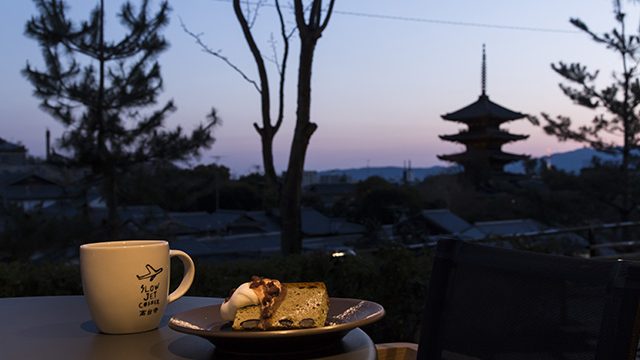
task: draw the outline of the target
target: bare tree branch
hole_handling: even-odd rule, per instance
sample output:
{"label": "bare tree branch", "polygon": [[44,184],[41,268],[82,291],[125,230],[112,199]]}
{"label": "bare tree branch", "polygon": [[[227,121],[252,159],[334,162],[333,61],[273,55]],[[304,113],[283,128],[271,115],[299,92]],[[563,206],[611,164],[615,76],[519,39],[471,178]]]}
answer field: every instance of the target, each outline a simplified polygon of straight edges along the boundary
{"label": "bare tree branch", "polygon": [[280,81],[279,86],[279,98],[278,113],[274,127],[274,131],[278,131],[282,123],[284,115],[284,90],[286,74],[286,69],[289,51],[289,40],[294,33],[296,28],[294,27],[288,34],[287,32],[284,19],[279,2],[279,0],[275,0],[276,9],[280,23],[281,35],[283,42],[283,56],[281,65],[279,68]]}
{"label": "bare tree branch", "polygon": [[320,31],[324,31],[324,30],[327,26],[330,18],[333,12],[333,8],[334,6],[335,0],[330,0],[330,3],[328,7],[327,14],[320,28]]}
{"label": "bare tree branch", "polygon": [[218,58],[224,62],[229,66],[235,71],[243,77],[243,79],[253,85],[256,90],[260,93],[262,93],[260,86],[254,80],[249,77],[237,66],[226,57],[222,55],[220,51],[216,51],[210,48],[202,41],[201,36],[203,34],[196,34],[189,30],[184,23],[180,17],[180,22],[181,26],[186,33],[192,37],[201,48],[205,52]]}
{"label": "bare tree branch", "polygon": [[[258,17],[258,14],[260,9],[264,4],[267,0],[258,0],[257,2],[253,3],[248,0],[244,0],[245,8],[245,12],[249,28],[253,28],[254,25]],[[252,11],[251,5],[255,5]]]}

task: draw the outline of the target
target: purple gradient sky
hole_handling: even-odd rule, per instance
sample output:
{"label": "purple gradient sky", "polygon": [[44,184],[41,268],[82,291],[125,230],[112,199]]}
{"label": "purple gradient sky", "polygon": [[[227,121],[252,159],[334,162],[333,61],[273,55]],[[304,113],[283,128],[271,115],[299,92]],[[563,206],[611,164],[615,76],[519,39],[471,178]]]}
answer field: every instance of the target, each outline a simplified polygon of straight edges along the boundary
{"label": "purple gradient sky", "polygon": [[[618,63],[614,55],[573,29],[567,20],[578,16],[598,32],[608,31],[614,26],[610,0],[484,0],[437,1],[433,0],[337,0],[335,14],[318,45],[314,65],[312,95],[312,118],[320,127],[311,140],[306,169],[318,170],[351,167],[400,165],[410,159],[414,167],[442,164],[435,155],[461,151],[461,146],[440,140],[437,135],[457,132],[462,126],[441,119],[440,115],[456,110],[476,100],[480,92],[481,49],[484,42],[487,47],[488,77],[487,92],[492,100],[515,111],[534,114],[545,113],[569,115],[586,123],[594,114],[574,106],[558,89],[559,76],[551,70],[550,63],[558,61],[580,61],[594,69],[601,69],[601,80],[606,80]],[[254,67],[229,3],[217,0],[172,1],[172,21],[164,33],[172,45],[160,58],[165,84],[162,100],[174,99],[178,109],[167,121],[168,126],[181,125],[188,129],[201,122],[210,107],[215,105],[225,124],[216,130],[217,143],[199,160],[206,163],[217,161],[231,168],[234,174],[246,173],[260,166],[259,139],[251,124],[258,120],[259,106],[255,89],[219,60],[204,53],[181,28],[179,18],[194,32],[201,33],[211,48],[220,49],[250,75],[255,74]],[[4,48],[0,68],[0,137],[26,145],[31,155],[44,156],[44,130],[49,127],[54,138],[63,133],[63,127],[38,108],[38,100],[32,97],[32,86],[19,74],[27,60],[41,69],[42,61],[37,44],[23,35],[24,23],[36,12],[33,2],[25,0],[7,0],[0,3],[0,34]],[[558,142],[523,119],[504,126],[515,133],[531,134],[530,139],[504,147],[508,151],[539,156],[575,148],[580,144]],[[291,55],[285,124],[276,140],[276,167],[281,170],[285,168],[295,112],[295,82],[297,66],[297,38],[293,38],[294,48]],[[569,32],[528,31],[349,15],[350,12],[444,21],[565,30]],[[256,24],[257,38],[265,53],[271,52],[268,41],[272,32],[277,35],[272,8],[264,7]],[[68,1],[73,19],[84,19],[95,1]],[[629,28],[636,29],[638,8],[625,1],[631,22]],[[115,11],[108,13],[109,33],[117,34]]]}

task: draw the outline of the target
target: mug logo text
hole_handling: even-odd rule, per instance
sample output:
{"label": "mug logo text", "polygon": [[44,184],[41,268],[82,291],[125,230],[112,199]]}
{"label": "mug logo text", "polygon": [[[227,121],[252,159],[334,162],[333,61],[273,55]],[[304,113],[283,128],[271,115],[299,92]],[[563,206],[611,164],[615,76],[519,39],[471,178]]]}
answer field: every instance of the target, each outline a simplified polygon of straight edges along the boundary
{"label": "mug logo text", "polygon": [[140,285],[140,292],[143,297],[142,298],[138,305],[139,316],[148,316],[157,313],[159,310],[158,306],[160,306],[160,300],[158,296],[158,290],[160,286],[160,283],[149,285]]}

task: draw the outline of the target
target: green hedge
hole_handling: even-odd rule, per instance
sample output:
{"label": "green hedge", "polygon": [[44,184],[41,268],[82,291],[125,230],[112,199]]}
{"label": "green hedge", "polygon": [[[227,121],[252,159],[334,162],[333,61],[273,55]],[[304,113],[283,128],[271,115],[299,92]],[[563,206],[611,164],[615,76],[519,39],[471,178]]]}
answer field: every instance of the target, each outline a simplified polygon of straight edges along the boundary
{"label": "green hedge", "polygon": [[0,263],[0,297],[42,296],[53,295],[82,295],[81,279],[78,265],[53,264],[53,263],[34,264],[26,262],[12,262],[10,263]]}
{"label": "green hedge", "polygon": [[[420,316],[424,304],[426,285],[431,265],[431,255],[427,253],[417,254],[402,249],[388,248],[372,254],[334,258],[321,254],[317,254],[212,263],[196,262],[196,278],[187,295],[226,297],[230,290],[247,281],[253,275],[275,278],[285,282],[312,281],[325,281],[331,297],[359,298],[376,302],[385,307],[386,315],[382,320],[365,328],[375,342],[416,341]],[[0,297],[82,294],[81,284],[78,265],[14,263],[0,263]],[[181,274],[181,267],[174,264],[172,274],[172,286],[176,286]]]}

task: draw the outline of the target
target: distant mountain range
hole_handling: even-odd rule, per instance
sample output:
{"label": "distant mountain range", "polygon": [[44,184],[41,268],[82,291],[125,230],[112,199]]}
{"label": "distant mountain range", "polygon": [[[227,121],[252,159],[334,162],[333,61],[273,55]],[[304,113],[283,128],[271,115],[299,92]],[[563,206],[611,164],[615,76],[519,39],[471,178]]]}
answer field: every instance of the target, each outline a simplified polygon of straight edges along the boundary
{"label": "distant mountain range", "polygon": [[[372,176],[378,176],[393,182],[397,182],[402,179],[404,170],[402,167],[386,166],[384,167],[369,167],[361,168],[339,169],[335,169],[317,172],[319,177],[326,176],[341,176],[345,175],[355,181],[360,181]],[[459,171],[459,168],[455,166],[432,166],[434,167],[418,168],[411,168],[412,175],[415,180],[425,179],[424,178],[449,172],[454,173]]]}
{"label": "distant mountain range", "polygon": [[[617,155],[613,155],[597,151],[590,148],[582,148],[566,152],[556,153],[549,156],[541,157],[553,166],[558,169],[574,173],[578,173],[583,168],[589,166],[593,158],[595,157],[604,162],[615,161],[620,157]],[[522,162],[517,162],[507,166],[506,170],[510,172],[523,173],[524,169]]]}
{"label": "distant mountain range", "polygon": [[[556,153],[542,158],[556,168],[569,172],[577,173],[584,167],[588,166],[594,157],[598,158],[603,161],[612,161],[616,160],[617,156],[600,152],[590,148],[582,148],[566,152]],[[371,167],[359,168],[337,169],[318,171],[318,176],[340,176],[345,175],[355,181],[360,181],[372,176],[379,176],[390,181],[397,182],[402,180],[404,168],[400,167],[386,166],[384,167]],[[454,173],[460,171],[461,168],[457,166],[433,166],[422,168],[412,168],[411,172],[414,180],[421,180],[430,176],[446,173]],[[517,162],[507,166],[505,171],[516,173],[524,173],[524,167],[522,162]]]}

